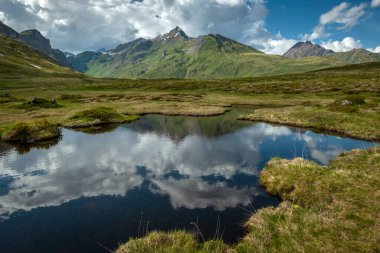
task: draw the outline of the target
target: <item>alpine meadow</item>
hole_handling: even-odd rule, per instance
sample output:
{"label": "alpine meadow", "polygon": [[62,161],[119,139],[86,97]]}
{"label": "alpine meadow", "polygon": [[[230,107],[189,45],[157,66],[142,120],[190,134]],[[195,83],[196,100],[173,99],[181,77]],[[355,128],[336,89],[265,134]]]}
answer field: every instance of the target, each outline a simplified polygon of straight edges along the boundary
{"label": "alpine meadow", "polygon": [[326,1],[322,2],[293,0],[198,0],[191,1],[143,0],[90,0],[78,1],[0,0],[0,252],[114,252],[119,253],[142,252],[195,252],[224,253],[237,252],[380,252],[380,30],[380,2],[376,0]]}

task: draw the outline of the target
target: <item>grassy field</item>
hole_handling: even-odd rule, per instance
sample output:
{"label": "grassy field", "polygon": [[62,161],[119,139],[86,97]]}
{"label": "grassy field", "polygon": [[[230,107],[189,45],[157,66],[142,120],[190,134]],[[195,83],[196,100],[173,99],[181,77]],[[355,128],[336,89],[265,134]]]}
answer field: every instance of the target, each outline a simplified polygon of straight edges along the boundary
{"label": "grassy field", "polygon": [[[44,77],[31,75],[30,77],[19,76],[15,79],[16,73],[10,73],[6,76],[0,76],[0,133],[6,132],[19,122],[27,122],[39,119],[45,119],[54,124],[65,126],[73,125],[73,118],[84,111],[100,107],[108,107],[130,120],[138,117],[133,116],[151,113],[159,113],[169,115],[185,115],[200,116],[217,115],[227,112],[232,105],[250,105],[258,109],[252,114],[239,116],[245,120],[256,120],[324,130],[357,138],[372,140],[380,140],[380,63],[373,63],[335,68],[302,74],[259,78],[217,80],[213,81],[178,80],[174,79],[164,80],[139,80],[97,79],[85,77],[73,72],[62,76],[52,77],[48,75]],[[49,102],[33,104],[32,99],[43,99]],[[355,103],[357,98],[363,103]],[[100,122],[93,118],[91,122]]]}

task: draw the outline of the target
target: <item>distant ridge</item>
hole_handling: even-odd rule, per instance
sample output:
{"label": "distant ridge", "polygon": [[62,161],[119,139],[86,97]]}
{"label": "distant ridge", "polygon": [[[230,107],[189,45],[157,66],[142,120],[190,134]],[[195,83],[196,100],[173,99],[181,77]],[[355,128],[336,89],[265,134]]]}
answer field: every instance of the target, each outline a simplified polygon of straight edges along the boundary
{"label": "distant ridge", "polygon": [[373,53],[365,49],[359,48],[357,49],[353,49],[349,51],[345,52],[338,52],[330,55],[327,57],[333,58],[340,61],[351,64],[357,64],[371,62],[380,62],[380,54],[378,53]]}
{"label": "distant ridge", "polygon": [[196,38],[190,37],[178,26],[166,33],[151,39],[140,38],[117,46],[113,49],[108,50],[103,48],[96,51],[86,51],[76,55],[51,48],[50,40],[46,38],[37,30],[33,29],[18,33],[11,28],[0,22],[0,34],[15,39],[28,45],[59,64],[94,77],[133,78],[174,78],[209,79],[266,76],[304,72],[355,63],[379,61],[380,54],[375,54],[363,49],[359,49],[341,53],[335,53],[331,50],[326,49],[309,41],[296,43],[284,56],[268,55],[252,47],[218,34],[201,35]]}
{"label": "distant ridge", "polygon": [[305,41],[307,42],[298,42],[285,53],[283,55],[284,57],[291,58],[301,58],[313,56],[325,56],[334,53],[334,51],[325,48],[319,45],[313,43],[309,41]]}
{"label": "distant ridge", "polygon": [[55,61],[60,64],[64,66],[69,66],[66,60],[66,56],[63,52],[58,49],[54,49],[51,47],[50,40],[44,37],[38,30],[34,29],[24,31],[19,33],[14,30],[0,21],[0,34],[4,35],[13,39],[15,39],[28,45],[35,50],[41,53]]}
{"label": "distant ridge", "polygon": [[14,39],[20,39],[20,35],[14,30],[0,21],[0,34],[1,34]]}

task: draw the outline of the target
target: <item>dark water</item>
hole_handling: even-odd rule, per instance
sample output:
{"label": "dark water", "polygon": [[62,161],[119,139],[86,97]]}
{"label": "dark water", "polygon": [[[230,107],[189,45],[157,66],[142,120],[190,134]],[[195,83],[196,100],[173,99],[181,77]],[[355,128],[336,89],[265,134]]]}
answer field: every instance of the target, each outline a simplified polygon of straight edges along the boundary
{"label": "dark water", "polygon": [[107,252],[104,247],[112,250],[121,242],[153,230],[185,229],[195,231],[193,222],[198,224],[203,236],[210,238],[216,235],[228,242],[233,242],[244,235],[243,225],[252,210],[278,204],[278,200],[267,195],[258,182],[258,175],[267,161],[274,156],[289,158],[301,156],[324,164],[344,151],[356,148],[366,148],[375,144],[368,142],[319,134],[310,131],[261,123],[240,122],[235,119],[238,113],[235,109],[227,115],[207,118],[147,116],[134,123],[110,128],[96,134],[63,130],[63,140],[38,147],[0,145],[0,252]]}

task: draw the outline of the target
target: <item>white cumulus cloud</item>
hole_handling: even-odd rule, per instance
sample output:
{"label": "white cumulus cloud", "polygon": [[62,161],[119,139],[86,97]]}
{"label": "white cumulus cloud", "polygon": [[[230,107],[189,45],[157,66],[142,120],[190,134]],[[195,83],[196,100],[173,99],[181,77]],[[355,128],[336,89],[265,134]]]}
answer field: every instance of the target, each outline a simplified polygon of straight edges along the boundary
{"label": "white cumulus cloud", "polygon": [[380,5],[380,0],[372,0],[371,5],[371,7],[379,7]]}
{"label": "white cumulus cloud", "polygon": [[288,50],[295,44],[298,42],[297,40],[284,38],[282,37],[281,33],[278,33],[275,37],[268,39],[269,40],[265,43],[264,44],[265,49],[263,51],[268,54],[274,54],[281,55],[285,53]]}
{"label": "white cumulus cloud", "polygon": [[372,52],[375,53],[380,53],[380,46],[379,46],[375,48],[368,48],[367,50]]}
{"label": "white cumulus cloud", "polygon": [[329,11],[325,13],[320,16],[319,23],[313,30],[311,34],[307,34],[303,35],[303,39],[313,40],[315,39],[328,37],[330,34],[326,32],[326,28],[330,25],[337,25],[337,29],[340,30],[345,29],[349,29],[357,25],[362,17],[366,14],[365,10],[368,4],[364,3],[353,6],[346,2],[344,2],[337,6],[336,6]]}
{"label": "white cumulus cloud", "polygon": [[340,41],[334,41],[330,40],[321,44],[324,47],[328,49],[330,49],[336,52],[342,52],[351,50],[357,48],[361,48],[362,46],[360,40],[355,40],[355,39],[351,37],[347,37]]}
{"label": "white cumulus cloud", "polygon": [[34,28],[44,32],[50,39],[54,47],[64,50],[79,52],[85,50],[95,50],[103,47],[111,48],[117,45],[140,37],[151,38],[169,31],[179,25],[183,30],[191,36],[195,36],[211,33],[218,33],[244,43],[249,43],[253,46],[259,47],[272,36],[264,27],[267,11],[264,0],[182,0],[178,1],[170,0],[91,0],[71,1],[49,0],[0,0],[0,10],[7,15],[7,24],[19,31]]}

